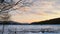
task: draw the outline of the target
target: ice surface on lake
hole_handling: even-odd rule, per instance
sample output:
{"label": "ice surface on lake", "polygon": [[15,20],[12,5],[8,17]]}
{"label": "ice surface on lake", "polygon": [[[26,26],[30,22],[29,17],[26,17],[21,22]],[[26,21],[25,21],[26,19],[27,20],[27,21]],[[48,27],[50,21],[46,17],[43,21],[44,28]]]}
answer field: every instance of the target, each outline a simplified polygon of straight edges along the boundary
{"label": "ice surface on lake", "polygon": [[60,25],[4,25],[4,28],[3,25],[0,25],[0,34],[3,34],[1,33],[6,34],[60,34]]}

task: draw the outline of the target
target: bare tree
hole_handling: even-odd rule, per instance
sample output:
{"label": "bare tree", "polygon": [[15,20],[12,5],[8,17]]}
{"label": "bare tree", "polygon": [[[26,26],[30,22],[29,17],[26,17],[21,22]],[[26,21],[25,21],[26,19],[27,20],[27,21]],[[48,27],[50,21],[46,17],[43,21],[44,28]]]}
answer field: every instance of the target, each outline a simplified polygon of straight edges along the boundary
{"label": "bare tree", "polygon": [[[19,5],[20,7],[16,9],[18,9],[22,7],[28,6],[28,7],[32,5],[33,2],[29,2],[28,0],[20,0],[16,2],[13,2],[16,0],[12,1],[14,0],[0,0],[0,21],[9,21],[10,20],[10,16],[12,16],[8,13],[11,11],[8,10],[14,7],[14,6]],[[16,10],[15,8],[14,10]],[[9,1],[10,1],[10,2],[9,3]],[[27,3],[27,1],[28,1],[28,2]]]}
{"label": "bare tree", "polygon": [[[13,8],[14,6],[16,6],[21,0],[18,1],[18,2],[15,3],[11,0],[10,4],[9,2],[6,2],[5,0],[0,0],[0,21],[9,21],[10,20],[10,17],[11,15],[9,14],[9,9]],[[11,3],[12,2],[12,3]]]}
{"label": "bare tree", "polygon": [[3,3],[4,1],[5,0],[0,0],[0,3]]}

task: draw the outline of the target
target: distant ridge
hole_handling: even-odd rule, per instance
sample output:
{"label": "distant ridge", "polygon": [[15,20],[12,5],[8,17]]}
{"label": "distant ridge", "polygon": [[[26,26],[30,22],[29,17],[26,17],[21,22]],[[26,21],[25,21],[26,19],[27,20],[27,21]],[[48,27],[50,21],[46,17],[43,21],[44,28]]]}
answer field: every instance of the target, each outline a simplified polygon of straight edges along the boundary
{"label": "distant ridge", "polygon": [[30,24],[60,24],[60,18],[54,18],[56,19],[52,19],[44,21],[37,22],[33,22]]}
{"label": "distant ridge", "polygon": [[12,21],[0,21],[0,25],[28,25],[25,23],[20,23]]}

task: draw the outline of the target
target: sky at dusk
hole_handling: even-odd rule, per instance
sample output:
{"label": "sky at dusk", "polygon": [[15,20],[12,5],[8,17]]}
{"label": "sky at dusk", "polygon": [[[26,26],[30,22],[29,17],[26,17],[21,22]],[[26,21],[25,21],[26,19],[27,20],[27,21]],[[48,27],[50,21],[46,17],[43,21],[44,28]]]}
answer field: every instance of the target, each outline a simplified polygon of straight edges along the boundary
{"label": "sky at dusk", "polygon": [[[11,14],[11,20],[14,21],[24,23],[28,23],[41,21],[52,19],[56,18],[60,18],[60,0],[24,0],[20,2],[23,2],[19,4],[12,8],[15,8],[13,9],[18,8],[15,10],[13,10],[8,13]],[[19,0],[15,0],[17,1]],[[23,4],[22,5],[22,3],[23,3]],[[22,6],[22,7],[21,8],[21,6]]]}

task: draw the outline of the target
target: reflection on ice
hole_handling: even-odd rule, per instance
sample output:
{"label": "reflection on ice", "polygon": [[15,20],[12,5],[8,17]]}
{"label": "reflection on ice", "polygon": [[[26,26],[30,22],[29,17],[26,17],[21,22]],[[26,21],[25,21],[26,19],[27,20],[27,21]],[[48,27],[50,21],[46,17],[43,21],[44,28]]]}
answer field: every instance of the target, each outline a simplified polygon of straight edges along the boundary
{"label": "reflection on ice", "polygon": [[[5,34],[60,34],[60,25],[3,25],[5,26],[1,25],[0,26],[0,34],[4,33]],[[4,27],[4,28],[3,29],[3,27]],[[3,31],[4,31],[4,32],[3,33]]]}

